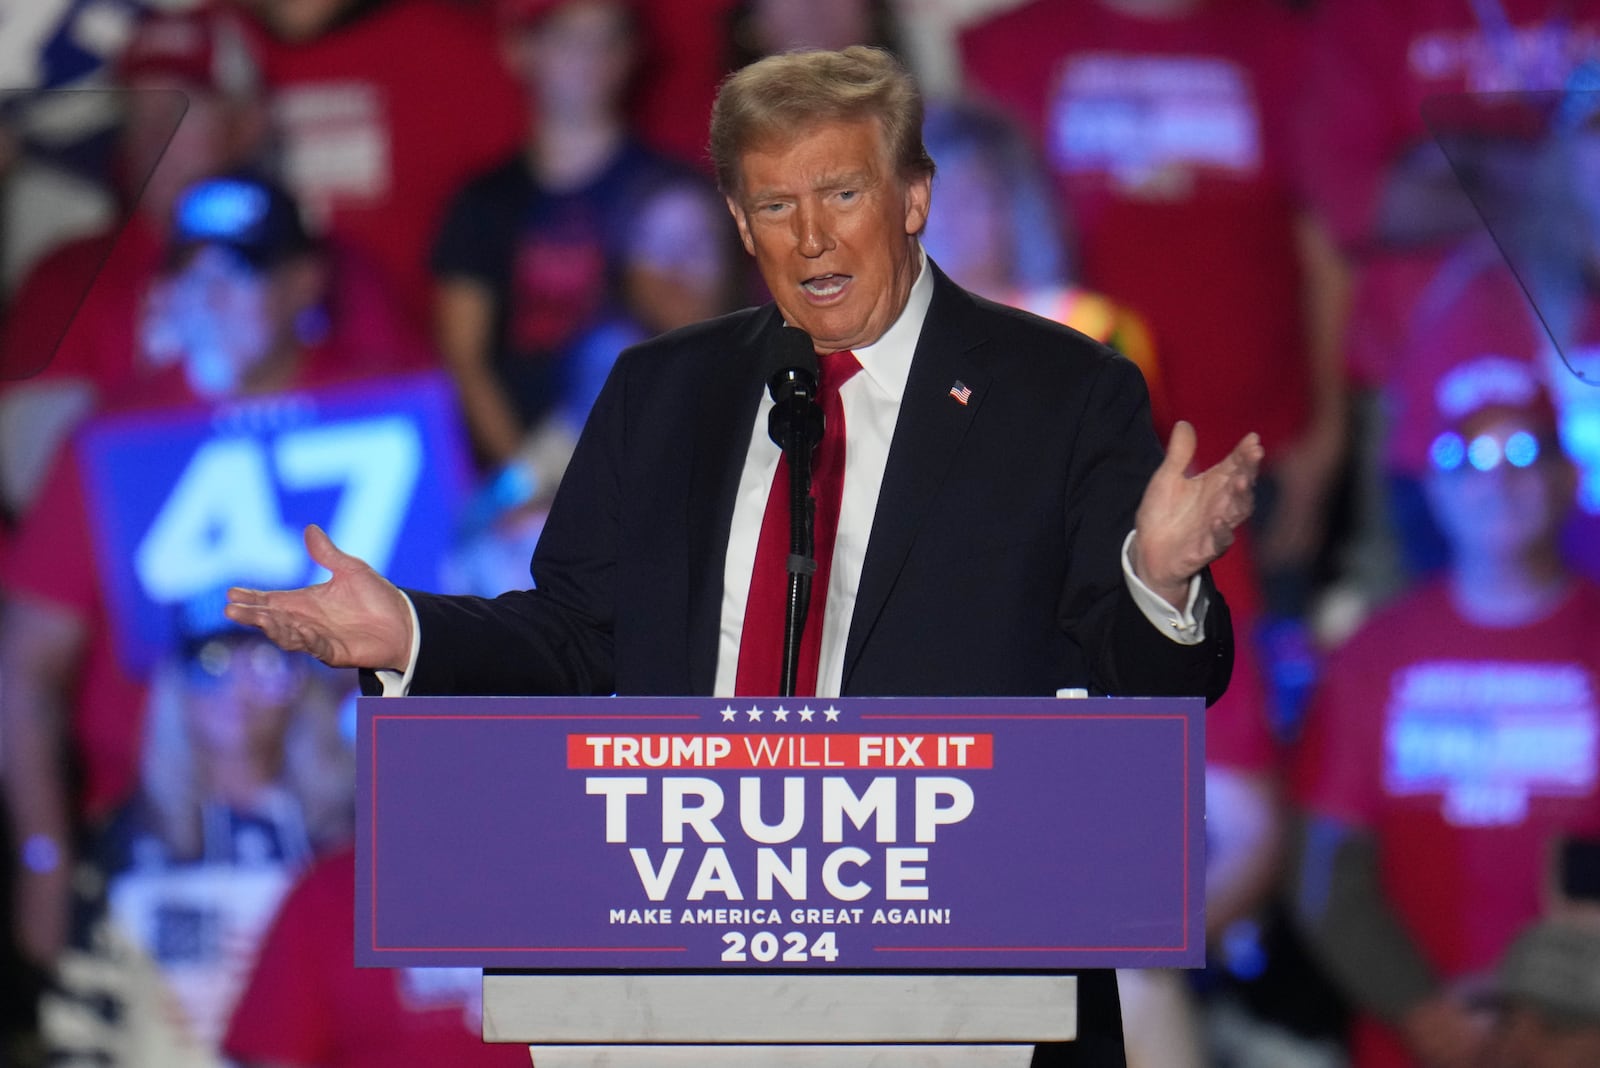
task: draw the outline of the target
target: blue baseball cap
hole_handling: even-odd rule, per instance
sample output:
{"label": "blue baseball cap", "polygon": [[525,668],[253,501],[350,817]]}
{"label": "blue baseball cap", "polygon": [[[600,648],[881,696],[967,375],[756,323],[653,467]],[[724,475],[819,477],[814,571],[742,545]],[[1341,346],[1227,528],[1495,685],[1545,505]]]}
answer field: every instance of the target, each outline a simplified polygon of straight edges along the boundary
{"label": "blue baseball cap", "polygon": [[315,251],[319,244],[306,227],[294,198],[282,187],[259,176],[238,174],[205,179],[186,189],[176,204],[171,242],[175,260],[185,257],[196,247],[215,244],[232,250],[255,270],[267,270],[297,256]]}

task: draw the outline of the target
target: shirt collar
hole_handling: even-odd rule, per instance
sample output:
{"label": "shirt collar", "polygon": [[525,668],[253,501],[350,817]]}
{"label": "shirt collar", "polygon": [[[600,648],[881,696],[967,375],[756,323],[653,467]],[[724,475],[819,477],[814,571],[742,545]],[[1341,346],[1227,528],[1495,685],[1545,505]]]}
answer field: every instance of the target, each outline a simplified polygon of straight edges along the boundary
{"label": "shirt collar", "polygon": [[905,306],[898,317],[878,340],[869,345],[852,350],[866,374],[880,390],[899,401],[903,396],[913,357],[933,295],[933,281],[926,254],[918,242],[918,275],[912,286]]}

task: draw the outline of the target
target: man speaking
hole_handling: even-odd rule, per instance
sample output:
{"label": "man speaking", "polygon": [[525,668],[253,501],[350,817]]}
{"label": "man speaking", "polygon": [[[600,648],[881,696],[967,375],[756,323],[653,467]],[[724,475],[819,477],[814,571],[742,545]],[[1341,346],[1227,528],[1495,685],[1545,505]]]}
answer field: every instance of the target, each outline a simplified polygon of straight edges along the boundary
{"label": "man speaking", "polygon": [[[767,366],[787,324],[807,334],[818,360],[823,432],[814,454],[815,590],[801,636],[796,693],[823,695],[1048,695],[1072,686],[1115,695],[1221,695],[1232,667],[1232,635],[1226,608],[1205,572],[1249,514],[1261,446],[1251,434],[1211,471],[1188,478],[1195,432],[1179,423],[1164,461],[1150,424],[1146,392],[1136,367],[1071,330],[966,294],[924,257],[918,239],[930,207],[934,165],[921,144],[922,104],[911,78],[886,52],[862,48],[771,56],[727,79],[713,110],[710,149],[743,245],[756,260],[775,303],[669,333],[623,353],[595,407],[551,510],[530,569],[537,587],[489,599],[402,592],[312,528],[307,546],[333,577],[319,586],[289,591],[231,590],[230,617],[331,665],[376,669],[367,686],[392,694],[778,694],[789,539],[787,465],[768,433]],[[1035,1065],[1124,1065],[1114,974],[1091,971],[1080,982],[1080,1041],[1038,1049]]]}

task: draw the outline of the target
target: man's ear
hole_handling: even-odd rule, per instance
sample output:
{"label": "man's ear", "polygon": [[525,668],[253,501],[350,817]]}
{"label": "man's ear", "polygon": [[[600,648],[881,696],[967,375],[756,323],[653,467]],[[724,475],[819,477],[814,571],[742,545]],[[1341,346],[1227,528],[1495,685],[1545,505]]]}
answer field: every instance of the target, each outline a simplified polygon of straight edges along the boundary
{"label": "man's ear", "polygon": [[730,196],[725,198],[729,210],[735,221],[741,241],[746,252],[753,256],[755,252],[754,243],[749,228],[748,217],[740,205]]}
{"label": "man's ear", "polygon": [[931,190],[932,178],[928,175],[922,175],[911,180],[906,184],[905,195],[906,210],[905,231],[908,235],[919,235],[925,227],[931,204]]}

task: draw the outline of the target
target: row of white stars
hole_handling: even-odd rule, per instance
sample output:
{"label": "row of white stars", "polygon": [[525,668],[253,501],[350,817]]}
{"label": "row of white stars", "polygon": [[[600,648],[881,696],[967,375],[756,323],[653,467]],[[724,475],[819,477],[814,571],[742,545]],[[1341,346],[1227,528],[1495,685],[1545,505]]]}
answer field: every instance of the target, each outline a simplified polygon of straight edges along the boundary
{"label": "row of white stars", "polygon": [[[765,710],[756,705],[742,712],[750,722],[758,722],[762,720],[763,715],[770,714],[775,722],[786,722],[792,711],[781,706]],[[817,712],[808,706],[793,711],[802,722],[812,722]],[[724,722],[735,722],[742,711],[733,708],[731,704],[720,711]],[[827,709],[820,710],[825,722],[839,722],[840,710],[830,705]]]}

